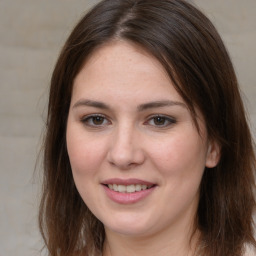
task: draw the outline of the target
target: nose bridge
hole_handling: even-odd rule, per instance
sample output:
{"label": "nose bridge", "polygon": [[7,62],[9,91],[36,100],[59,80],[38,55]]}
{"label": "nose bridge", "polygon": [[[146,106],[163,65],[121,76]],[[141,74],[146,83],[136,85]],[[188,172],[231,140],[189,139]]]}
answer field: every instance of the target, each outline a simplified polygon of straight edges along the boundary
{"label": "nose bridge", "polygon": [[111,144],[108,155],[108,158],[111,163],[112,164],[122,169],[126,169],[136,165],[141,164],[144,160],[143,151],[139,139],[139,131],[130,123],[122,123],[116,127],[113,133]]}

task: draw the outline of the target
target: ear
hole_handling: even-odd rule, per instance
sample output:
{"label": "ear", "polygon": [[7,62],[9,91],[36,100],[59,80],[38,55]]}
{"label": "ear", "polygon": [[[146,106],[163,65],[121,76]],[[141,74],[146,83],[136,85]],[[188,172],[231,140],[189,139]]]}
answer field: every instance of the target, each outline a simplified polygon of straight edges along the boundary
{"label": "ear", "polygon": [[206,167],[211,168],[216,167],[220,159],[221,153],[221,149],[219,144],[215,141],[211,141],[208,146],[207,154],[206,159]]}

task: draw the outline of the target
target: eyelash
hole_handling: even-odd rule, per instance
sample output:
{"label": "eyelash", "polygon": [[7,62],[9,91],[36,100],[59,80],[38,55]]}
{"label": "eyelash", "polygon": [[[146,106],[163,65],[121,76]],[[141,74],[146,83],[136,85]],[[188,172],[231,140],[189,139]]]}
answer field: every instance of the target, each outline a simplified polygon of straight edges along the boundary
{"label": "eyelash", "polygon": [[[101,128],[107,125],[111,124],[111,123],[108,118],[104,115],[100,114],[91,114],[93,115],[89,115],[82,118],[81,121],[83,124],[89,127],[96,128]],[[160,128],[166,128],[176,123],[177,122],[175,118],[163,115],[152,115],[154,116],[150,116],[144,124],[149,125],[153,127]],[[158,120],[156,119],[161,119],[157,121],[163,122],[163,124],[157,125],[155,122]],[[94,123],[94,121],[97,121],[97,117],[101,123],[97,124]],[[153,120],[154,124],[150,124]]]}
{"label": "eyelash", "polygon": [[[157,128],[166,128],[176,123],[177,122],[175,118],[163,115],[152,115],[154,116],[150,116],[146,122],[146,124],[150,124],[151,120],[152,121],[155,123],[151,125]],[[163,121],[163,124],[157,125],[156,126],[155,121],[158,119],[163,119],[160,121]]]}
{"label": "eyelash", "polygon": [[102,122],[104,123],[106,120],[108,123],[112,123],[111,122],[107,120],[109,119],[105,117],[107,116],[100,114],[91,114],[93,115],[89,115],[82,118],[81,120],[84,125],[95,128],[99,128],[104,126],[105,124],[97,124],[93,123],[94,121],[94,119],[99,118],[104,121]]}

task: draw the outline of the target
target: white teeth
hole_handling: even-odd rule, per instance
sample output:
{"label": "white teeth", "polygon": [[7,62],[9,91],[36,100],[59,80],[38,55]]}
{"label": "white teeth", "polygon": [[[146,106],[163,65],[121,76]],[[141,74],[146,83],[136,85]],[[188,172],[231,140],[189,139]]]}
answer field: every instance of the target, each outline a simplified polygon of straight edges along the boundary
{"label": "white teeth", "polygon": [[136,184],[135,188],[136,186],[136,191],[141,191],[142,187],[141,185],[137,184]]}
{"label": "white teeth", "polygon": [[125,191],[126,193],[126,186],[122,185],[118,185],[118,192],[124,193]]}
{"label": "white teeth", "polygon": [[126,188],[126,192],[129,193],[135,192],[135,185],[128,185]]}
{"label": "white teeth", "polygon": [[147,186],[146,185],[142,185],[142,190],[146,190],[147,188]]}
{"label": "white teeth", "polygon": [[[118,185],[114,184],[113,185],[113,189],[114,191],[118,191]],[[110,186],[109,188],[111,189]]]}
{"label": "white teeth", "polygon": [[139,184],[126,185],[108,184],[108,188],[117,192],[124,193],[131,193],[138,192],[142,190],[145,190],[152,187],[153,186],[148,186],[144,184],[143,185]]}

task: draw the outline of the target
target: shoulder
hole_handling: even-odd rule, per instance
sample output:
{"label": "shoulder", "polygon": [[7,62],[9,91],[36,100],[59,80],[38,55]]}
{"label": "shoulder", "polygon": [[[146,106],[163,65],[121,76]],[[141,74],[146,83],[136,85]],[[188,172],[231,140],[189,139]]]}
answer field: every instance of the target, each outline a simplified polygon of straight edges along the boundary
{"label": "shoulder", "polygon": [[254,248],[251,246],[246,246],[246,248],[245,252],[243,256],[256,256],[256,248]]}

